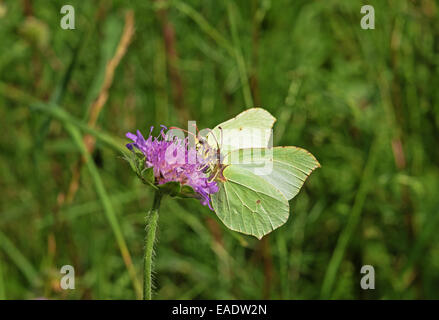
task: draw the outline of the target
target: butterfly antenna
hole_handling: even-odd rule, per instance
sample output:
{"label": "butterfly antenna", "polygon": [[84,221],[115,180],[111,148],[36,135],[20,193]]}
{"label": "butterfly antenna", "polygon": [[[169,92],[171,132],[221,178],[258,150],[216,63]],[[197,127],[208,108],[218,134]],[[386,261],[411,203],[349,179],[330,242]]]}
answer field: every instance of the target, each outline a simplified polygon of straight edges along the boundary
{"label": "butterfly antenna", "polygon": [[198,135],[199,132],[198,127],[197,126],[196,123],[192,124],[192,126],[194,126]]}
{"label": "butterfly antenna", "polygon": [[212,178],[207,181],[210,183],[215,180],[219,172],[219,170],[217,170]]}
{"label": "butterfly antenna", "polygon": [[[221,149],[223,145],[223,128],[219,126],[218,129],[219,127],[221,138]],[[218,147],[218,155],[217,153],[218,162],[220,163],[222,162],[220,150],[220,147]]]}
{"label": "butterfly antenna", "polygon": [[177,127],[169,127],[169,129],[177,129],[182,130],[182,131],[192,135],[196,137],[196,135],[194,133],[190,132],[187,130]]}
{"label": "butterfly antenna", "polygon": [[221,146],[222,148],[223,140],[223,128],[221,127],[217,127],[220,129],[221,135]]}
{"label": "butterfly antenna", "polygon": [[182,130],[182,131],[190,134],[194,134],[192,133],[187,130],[177,127],[169,127],[170,131],[171,129],[175,129]]}
{"label": "butterfly antenna", "polygon": [[217,149],[221,148],[220,147],[217,139],[215,135],[216,134],[214,134],[212,129],[209,129],[209,133],[211,133],[217,145]]}

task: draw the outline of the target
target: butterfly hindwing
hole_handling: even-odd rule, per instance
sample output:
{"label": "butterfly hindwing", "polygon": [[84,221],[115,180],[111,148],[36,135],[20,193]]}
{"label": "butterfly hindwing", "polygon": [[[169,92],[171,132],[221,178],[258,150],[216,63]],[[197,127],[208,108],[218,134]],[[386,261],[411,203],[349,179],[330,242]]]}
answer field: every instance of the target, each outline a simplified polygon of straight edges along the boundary
{"label": "butterfly hindwing", "polygon": [[250,171],[239,167],[229,166],[222,171],[226,181],[219,184],[220,191],[211,195],[212,205],[217,215],[228,228],[246,234],[252,235],[260,239],[267,234],[279,227],[287,221],[289,213],[289,206],[288,201],[282,193],[273,186],[261,178]]}

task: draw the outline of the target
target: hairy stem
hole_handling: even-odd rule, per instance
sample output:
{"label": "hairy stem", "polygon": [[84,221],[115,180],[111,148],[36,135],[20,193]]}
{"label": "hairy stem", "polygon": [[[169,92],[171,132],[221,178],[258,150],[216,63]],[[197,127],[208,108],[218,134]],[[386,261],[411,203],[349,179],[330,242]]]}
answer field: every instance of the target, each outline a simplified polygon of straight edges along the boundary
{"label": "hairy stem", "polygon": [[152,264],[154,245],[155,240],[156,236],[156,231],[158,222],[159,210],[162,195],[160,191],[156,191],[155,193],[153,205],[151,209],[147,218],[146,231],[145,244],[144,267],[144,277],[143,300],[151,300],[152,282]]}

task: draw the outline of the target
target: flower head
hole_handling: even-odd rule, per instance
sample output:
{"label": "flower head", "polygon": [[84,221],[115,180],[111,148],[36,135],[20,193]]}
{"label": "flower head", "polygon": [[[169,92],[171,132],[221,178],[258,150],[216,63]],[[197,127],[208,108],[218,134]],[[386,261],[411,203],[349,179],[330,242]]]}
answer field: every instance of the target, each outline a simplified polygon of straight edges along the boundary
{"label": "flower head", "polygon": [[167,128],[163,125],[160,134],[156,137],[151,136],[153,126],[151,128],[149,137],[146,140],[138,129],[136,134],[128,132],[125,136],[133,141],[125,146],[131,150],[136,147],[144,156],[145,165],[148,169],[152,166],[156,184],[160,185],[169,182],[174,181],[178,182],[182,185],[188,185],[196,192],[198,197],[203,205],[207,205],[213,210],[210,203],[209,195],[218,192],[218,184],[214,181],[210,181],[208,171],[211,159],[205,156],[194,147],[190,146],[187,138],[183,139],[176,137],[169,140],[163,132]]}

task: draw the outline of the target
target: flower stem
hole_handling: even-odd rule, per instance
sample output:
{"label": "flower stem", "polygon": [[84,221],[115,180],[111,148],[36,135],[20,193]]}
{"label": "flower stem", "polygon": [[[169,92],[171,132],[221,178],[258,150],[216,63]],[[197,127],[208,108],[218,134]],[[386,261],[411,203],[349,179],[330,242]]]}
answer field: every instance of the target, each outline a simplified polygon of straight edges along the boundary
{"label": "flower stem", "polygon": [[154,244],[156,236],[156,231],[158,222],[159,210],[162,194],[160,191],[156,191],[155,193],[153,205],[151,209],[147,218],[146,231],[145,243],[144,266],[144,277],[143,300],[151,300],[152,282],[151,276],[152,274],[152,263]]}

